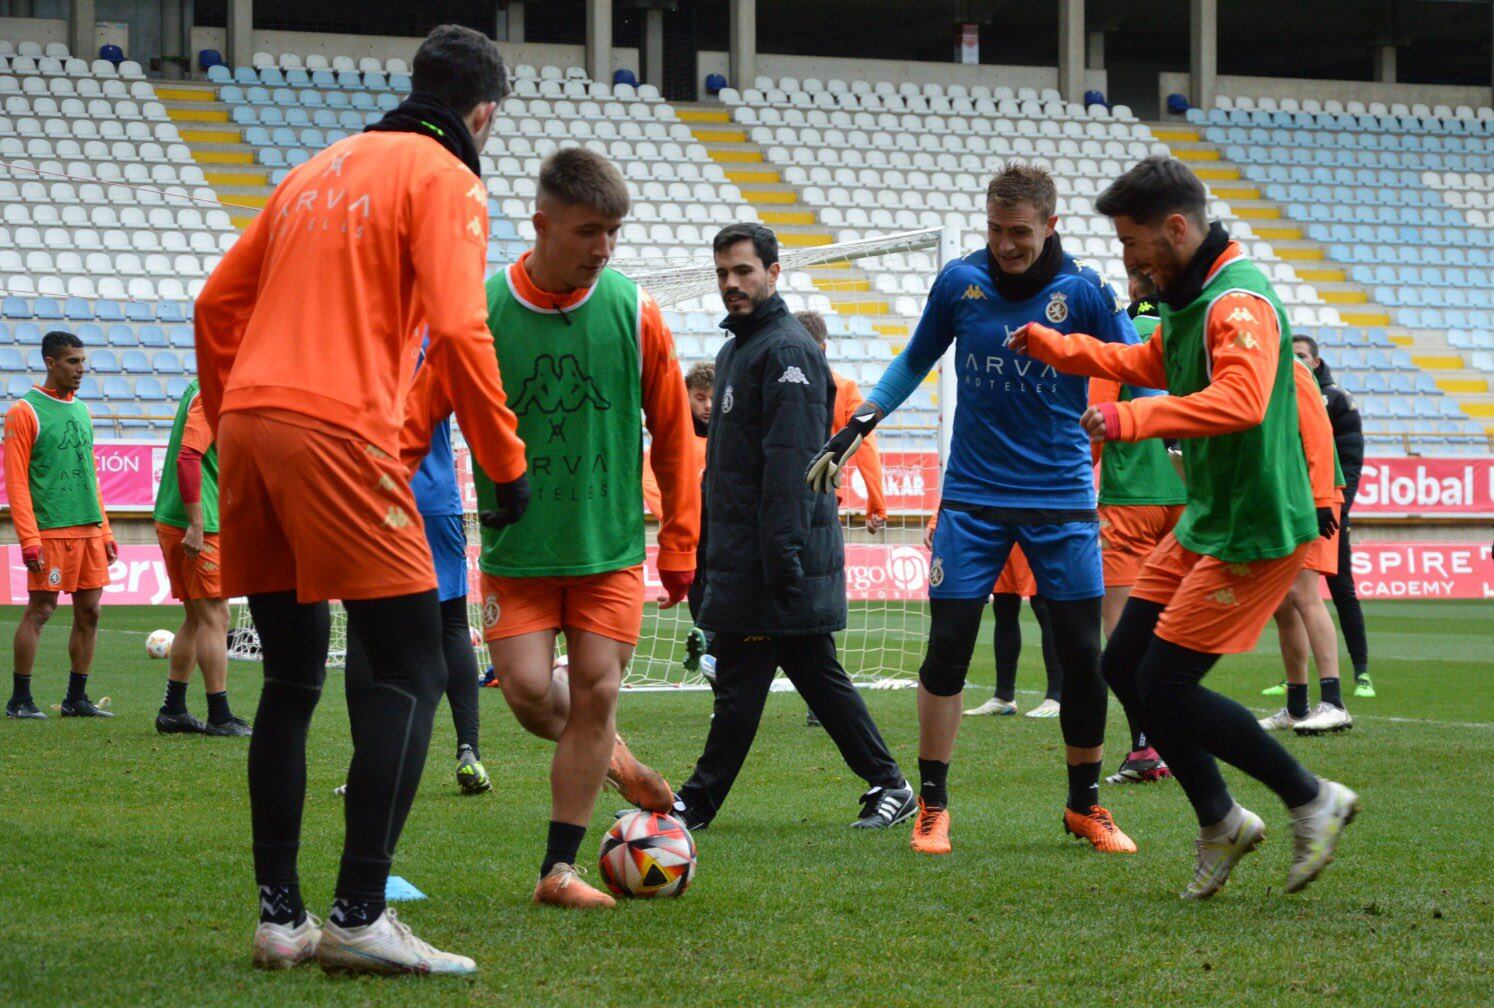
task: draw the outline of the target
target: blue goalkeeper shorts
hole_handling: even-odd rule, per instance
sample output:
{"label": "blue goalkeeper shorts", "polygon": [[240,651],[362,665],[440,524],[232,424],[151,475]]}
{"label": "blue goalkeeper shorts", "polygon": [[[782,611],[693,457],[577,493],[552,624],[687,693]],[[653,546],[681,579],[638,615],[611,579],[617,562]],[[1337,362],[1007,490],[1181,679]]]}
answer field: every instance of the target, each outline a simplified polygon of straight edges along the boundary
{"label": "blue goalkeeper shorts", "polygon": [[930,599],[983,599],[989,596],[1015,542],[1020,544],[1030,566],[1039,595],[1059,602],[1095,598],[1104,594],[1098,523],[1093,512],[1052,512],[975,507],[946,501],[942,502],[932,544],[929,590]]}
{"label": "blue goalkeeper shorts", "polygon": [[423,516],[425,531],[432,555],[435,573],[438,583],[439,598],[441,602],[464,597],[468,594],[467,549],[464,515]]}

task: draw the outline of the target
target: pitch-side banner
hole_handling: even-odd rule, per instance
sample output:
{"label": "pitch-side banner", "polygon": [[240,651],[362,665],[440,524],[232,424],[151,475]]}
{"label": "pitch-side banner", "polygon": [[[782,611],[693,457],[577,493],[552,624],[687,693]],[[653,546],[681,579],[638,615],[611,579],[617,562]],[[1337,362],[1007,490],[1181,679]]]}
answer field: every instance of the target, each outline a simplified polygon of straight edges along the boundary
{"label": "pitch-side banner", "polygon": [[[147,441],[97,441],[94,445],[95,462],[100,482],[100,490],[107,510],[132,511],[152,511],[166,451],[166,443]],[[8,499],[4,485],[0,480],[0,507],[8,506]]]}
{"label": "pitch-side banner", "polygon": [[1355,515],[1416,516],[1439,515],[1494,516],[1494,458],[1366,458],[1353,509]]}

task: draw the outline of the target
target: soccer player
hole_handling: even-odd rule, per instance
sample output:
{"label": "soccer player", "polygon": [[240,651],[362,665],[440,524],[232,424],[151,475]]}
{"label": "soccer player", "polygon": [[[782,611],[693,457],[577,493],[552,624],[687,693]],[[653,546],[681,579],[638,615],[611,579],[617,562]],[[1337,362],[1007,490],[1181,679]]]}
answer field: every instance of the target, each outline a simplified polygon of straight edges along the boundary
{"label": "soccer player", "polygon": [[73,618],[68,647],[71,674],[60,712],[62,717],[113,717],[90,700],[86,688],[95,650],[102,590],[109,582],[109,568],[118,554],[101,497],[93,453],[93,427],[88,407],[75,396],[87,371],[86,351],[79,337],[61,330],[45,333],[40,346],[47,378],[11,406],[4,422],[4,475],[12,522],[27,570],[28,601],[14,634],[13,690],[5,708],[7,718],[44,719],[29,689],[41,632],[55,610],[60,592],[72,596]]}
{"label": "soccer player", "polygon": [[1142,272],[1162,291],[1161,323],[1149,341],[1124,347],[1034,324],[1012,334],[1012,348],[1060,370],[1169,391],[1169,395],[1099,405],[1086,411],[1082,425],[1094,441],[1181,438],[1188,502],[1178,524],[1146,561],[1103,655],[1104,677],[1124,705],[1138,712],[1141,725],[1180,783],[1200,822],[1195,875],[1182,895],[1197,901],[1220,890],[1239,860],[1265,839],[1260,817],[1235,803],[1214,760],[1223,759],[1270,787],[1289,809],[1295,845],[1285,889],[1295,893],[1313,881],[1329,862],[1360,801],[1349,788],[1311,775],[1235,701],[1206,689],[1201,681],[1222,654],[1248,652],[1303,564],[1314,540],[1332,532],[1332,511],[1316,514],[1299,435],[1287,316],[1265,275],[1218,223],[1208,224],[1206,190],[1190,170],[1175,158],[1151,157],[1131,168],[1103,193],[1095,206],[1114,222],[1128,272]]}
{"label": "soccer player", "polygon": [[[221,551],[219,547],[218,454],[204,412],[197,379],[191,381],[179,403],[165,456],[153,516],[173,597],[183,601],[184,619],[172,642],[165,698],[154,722],[157,732],[246,737],[252,734],[249,724],[231,713],[226,690],[229,606],[220,584]],[[201,668],[209,714],[206,724],[191,714],[186,705],[186,691],[194,665]]]}
{"label": "soccer player", "polygon": [[[1280,648],[1286,671],[1286,707],[1259,722],[1267,731],[1294,729],[1300,734],[1314,735],[1351,729],[1353,722],[1342,700],[1337,647],[1337,633],[1319,592],[1319,576],[1332,577],[1336,572],[1340,527],[1330,535],[1313,541],[1304,564],[1275,614]],[[1299,425],[1315,506],[1320,512],[1330,508],[1337,520],[1343,499],[1343,474],[1337,460],[1331,424],[1315,377],[1303,361],[1294,358],[1294,374]],[[1317,665],[1321,700],[1311,712],[1307,706],[1309,649]]]}
{"label": "soccer player", "polygon": [[[481,558],[485,636],[504,697],[523,728],[557,743],[551,771],[552,809],[534,902],[574,908],[613,907],[613,898],[582,881],[575,863],[600,787],[609,778],[634,805],[667,812],[673,795],[664,779],[634,758],[615,729],[615,710],[623,673],[633,655],[643,621],[645,536],[640,497],[644,417],[651,435],[651,461],[662,495],[658,564],[670,606],[684,599],[693,578],[700,504],[691,413],[672,341],[657,305],[642,288],[607,266],[631,203],[626,182],[611,161],[583,147],[553,153],[540,167],[534,218],[536,246],[488,282],[488,320],[506,386],[517,391],[513,402],[534,483],[534,504],[511,529],[484,531]],[[432,412],[412,408],[410,434],[419,444],[421,415],[442,416],[448,407],[438,395]],[[568,684],[553,676],[556,639],[565,633]],[[494,493],[491,476],[484,465],[474,472],[481,506]],[[424,381],[416,389],[439,392],[439,383]]]}
{"label": "soccer player", "polygon": [[[1161,438],[1130,443],[1108,441],[1097,447],[1100,455],[1099,526],[1106,594],[1102,606],[1103,627],[1107,638],[1115,628],[1144,560],[1179,520],[1186,497],[1181,479]],[[1132,713],[1126,712],[1132,744],[1116,773],[1105,779],[1112,784],[1152,782],[1171,776],[1167,766],[1149,744]],[[1158,325],[1157,293],[1145,276],[1130,277],[1131,304],[1128,311],[1141,340],[1149,339]],[[1153,392],[1101,379],[1090,380],[1090,402],[1125,401]]]}
{"label": "soccer player", "polygon": [[[399,462],[400,431],[423,330],[430,336],[423,376],[441,385],[452,402],[475,458],[495,482],[484,503],[483,522],[502,526],[521,516],[529,498],[523,449],[498,373],[482,295],[489,218],[479,155],[508,84],[497,46],[476,31],[446,24],[433,30],[413,57],[413,95],[364,133],[341,140],[294,169],[214,271],[196,304],[195,334],[204,410],[219,444],[223,591],[246,596],[263,645],[265,678],[249,752],[249,786],[261,923],[254,937],[254,961],[265,969],[287,968],[316,957],[327,972],[471,973],[474,962],[423,943],[385,905],[386,877],[425,762],[436,705],[446,679],[436,576],[406,467]],[[373,683],[348,709],[355,745],[347,780],[344,845],[332,912],[324,929],[304,909],[297,872],[309,726],[324,682],[332,597],[343,600],[350,628],[366,646]]]}
{"label": "soccer player", "polygon": [[961,695],[987,597],[1015,542],[1021,545],[1035,577],[1037,590],[1048,602],[1063,673],[1060,719],[1069,781],[1063,826],[1104,852],[1134,852],[1135,846],[1097,801],[1107,696],[1098,668],[1103,587],[1090,447],[1077,423],[1087,401],[1087,382],[1017,356],[1003,345],[1007,335],[1035,319],[1123,344],[1135,343],[1135,332],[1106,281],[1065,254],[1056,231],[1056,187],[1046,170],[1013,161],[995,175],[987,190],[987,245],[942,268],[914,336],[872,392],[865,407],[825,445],[810,471],[811,485],[826,490],[872,428],[907,398],[953,342],[958,383],[953,436],[943,487],[930,571],[931,629],[918,692],[921,808],[911,845],[929,855],[950,853],[947,774],[961,718]]}

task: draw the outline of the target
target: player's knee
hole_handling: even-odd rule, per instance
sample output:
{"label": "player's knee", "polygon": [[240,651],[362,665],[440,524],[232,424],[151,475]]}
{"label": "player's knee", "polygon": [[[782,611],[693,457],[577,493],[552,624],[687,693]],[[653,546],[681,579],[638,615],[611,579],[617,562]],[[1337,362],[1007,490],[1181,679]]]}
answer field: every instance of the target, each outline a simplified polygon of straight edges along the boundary
{"label": "player's knee", "polygon": [[32,602],[28,604],[24,614],[24,619],[38,629],[45,625],[49,621],[56,609],[56,600],[42,602]]}
{"label": "player's knee", "polygon": [[968,663],[958,663],[950,659],[937,657],[932,647],[920,668],[919,677],[921,685],[931,695],[942,697],[954,696],[962,692],[968,671]]}
{"label": "player's knee", "polygon": [[101,601],[95,600],[90,602],[80,603],[75,600],[73,606],[73,621],[75,626],[86,631],[92,631],[96,629],[100,618],[101,610]]}

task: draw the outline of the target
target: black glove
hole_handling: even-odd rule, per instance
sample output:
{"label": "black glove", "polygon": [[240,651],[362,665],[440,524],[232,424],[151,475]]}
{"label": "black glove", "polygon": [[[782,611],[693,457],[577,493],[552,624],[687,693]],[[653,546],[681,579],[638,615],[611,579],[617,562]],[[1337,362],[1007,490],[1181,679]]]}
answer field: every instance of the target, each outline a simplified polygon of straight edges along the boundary
{"label": "black glove", "polygon": [[1331,507],[1318,507],[1316,513],[1320,538],[1330,538],[1339,528],[1339,523]]}
{"label": "black glove", "polygon": [[526,475],[521,474],[518,478],[510,482],[493,484],[496,500],[494,508],[480,512],[479,519],[483,526],[493,529],[499,529],[519,521],[525,512],[531,497],[531,491]]}
{"label": "black glove", "polygon": [[830,493],[840,486],[842,472],[866,437],[870,435],[883,416],[879,408],[869,402],[863,404],[853,415],[846,425],[826,443],[812,461],[806,474],[806,483],[817,493]]}

